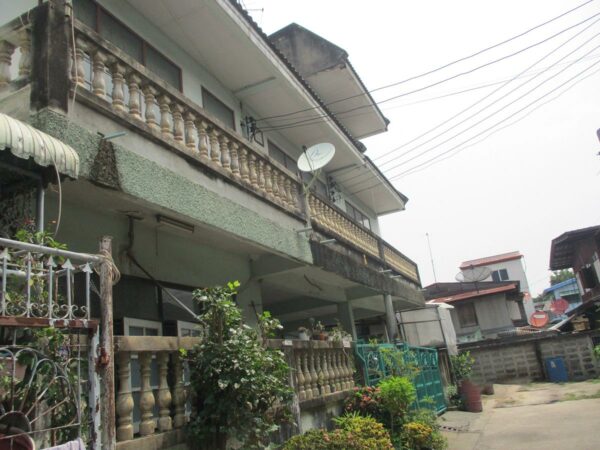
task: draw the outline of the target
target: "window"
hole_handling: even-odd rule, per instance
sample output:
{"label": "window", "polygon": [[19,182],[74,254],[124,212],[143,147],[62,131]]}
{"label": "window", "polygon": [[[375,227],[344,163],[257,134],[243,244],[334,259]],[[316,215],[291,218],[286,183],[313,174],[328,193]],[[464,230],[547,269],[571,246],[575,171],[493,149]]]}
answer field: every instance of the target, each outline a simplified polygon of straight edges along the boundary
{"label": "window", "polygon": [[199,337],[201,333],[200,326],[198,323],[189,322],[185,321],[177,320],[177,335],[181,337]]}
{"label": "window", "polygon": [[104,38],[113,43],[123,51],[152,71],[177,89],[182,90],[181,69],[139,36],[93,0],[74,0],[75,17],[83,23],[97,32]]}
{"label": "window", "polygon": [[506,269],[501,269],[494,271],[491,273],[493,281],[496,282],[505,281],[509,279],[508,274]]}
{"label": "window", "polygon": [[598,280],[593,265],[589,265],[582,268],[579,272],[582,284],[585,289],[591,289],[595,288],[598,284]]}
{"label": "window", "polygon": [[[328,191],[326,184],[322,181],[316,178],[312,183],[311,187],[311,191],[316,194],[320,197],[325,200],[329,200]],[[313,174],[306,172],[301,172],[301,177],[304,184],[307,185],[310,183],[313,178]]]}
{"label": "window", "polygon": [[455,307],[461,328],[472,327],[478,325],[477,317],[473,303],[467,303],[465,304],[455,305]]}
{"label": "window", "polygon": [[346,210],[349,215],[358,223],[364,227],[370,230],[371,226],[369,217],[367,216],[355,207],[346,201]]}
{"label": "window", "polygon": [[279,163],[294,173],[297,170],[296,161],[288,155],[279,147],[269,140],[268,143],[268,151],[270,156]]}
{"label": "window", "polygon": [[235,128],[234,112],[227,106],[210,92],[203,88],[202,91],[202,100],[204,109],[223,122],[227,126],[232,129],[236,129]]}

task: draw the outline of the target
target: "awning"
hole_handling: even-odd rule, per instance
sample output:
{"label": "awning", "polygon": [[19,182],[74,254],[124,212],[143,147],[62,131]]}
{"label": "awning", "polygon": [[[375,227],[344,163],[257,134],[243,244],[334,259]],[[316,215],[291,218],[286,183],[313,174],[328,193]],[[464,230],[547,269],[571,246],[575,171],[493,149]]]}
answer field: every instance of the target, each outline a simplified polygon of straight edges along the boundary
{"label": "awning", "polygon": [[0,113],[0,150],[10,149],[11,153],[17,157],[24,159],[32,158],[39,165],[45,167],[52,165],[56,167],[59,172],[72,178],[77,178],[79,169],[79,158],[77,152],[71,147],[65,144],[59,140],[44,133],[23,122],[4,114]]}

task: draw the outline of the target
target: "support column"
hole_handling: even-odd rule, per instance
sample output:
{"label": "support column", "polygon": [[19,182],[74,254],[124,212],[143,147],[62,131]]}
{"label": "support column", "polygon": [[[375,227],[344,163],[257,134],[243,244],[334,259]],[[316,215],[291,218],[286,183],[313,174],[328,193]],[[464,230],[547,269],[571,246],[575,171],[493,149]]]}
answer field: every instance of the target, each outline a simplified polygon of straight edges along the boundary
{"label": "support column", "polygon": [[393,343],[396,339],[400,337],[399,333],[393,305],[392,298],[390,294],[384,294],[383,296],[386,316],[386,324],[391,342]]}
{"label": "support column", "polygon": [[352,308],[351,300],[341,303],[337,303],[337,308],[338,316],[342,325],[345,330],[349,332],[352,336],[353,341],[357,341],[357,335],[354,316]]}

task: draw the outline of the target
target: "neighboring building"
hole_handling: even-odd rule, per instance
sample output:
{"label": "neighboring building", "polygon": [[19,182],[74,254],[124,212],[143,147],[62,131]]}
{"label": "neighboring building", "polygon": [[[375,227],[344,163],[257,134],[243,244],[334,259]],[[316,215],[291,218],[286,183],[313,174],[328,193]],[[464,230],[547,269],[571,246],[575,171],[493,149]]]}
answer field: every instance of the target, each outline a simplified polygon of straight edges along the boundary
{"label": "neighboring building", "polygon": [[591,227],[569,231],[552,240],[550,259],[550,270],[572,269],[575,275],[583,303],[600,300],[600,263],[599,259],[600,251],[600,226]]}
{"label": "neighboring building", "polygon": [[429,347],[446,348],[450,355],[455,355],[458,353],[457,344],[457,338],[454,326],[451,311],[455,308],[451,304],[443,303],[437,304],[428,304],[426,307],[418,309],[401,311],[396,314],[403,338],[407,343],[414,346]]}
{"label": "neighboring building", "polygon": [[542,302],[535,302],[536,309],[542,309],[546,311],[551,311],[552,302],[561,298],[565,300],[569,303],[569,306],[565,313],[569,312],[573,309],[582,304],[582,300],[578,285],[576,278],[572,278],[556,284],[545,289],[542,294]]}
{"label": "neighboring building", "polygon": [[[42,2],[29,0],[3,3],[0,20],[0,144],[0,234],[11,237],[26,219],[37,216],[40,228],[60,226],[56,239],[81,252],[96,252],[98,235],[112,235],[113,258],[122,275],[114,290],[114,335],[163,336],[194,336],[194,304],[192,290],[238,279],[242,285],[237,300],[249,324],[265,309],[283,322],[283,337],[295,337],[299,326],[307,326],[310,317],[332,326],[337,319],[356,337],[356,321],[376,321],[390,339],[399,336],[394,311],[424,306],[417,265],[379,236],[378,216],[404,210],[407,201],[369,160],[358,138],[384,132],[388,124],[342,50],[298,26],[289,27],[308,37],[323,67],[337,67],[323,74],[311,73],[303,64],[304,52],[293,59],[286,48],[286,32],[279,32],[271,41],[235,0],[200,0],[189,2],[149,0],[73,0]],[[131,348],[118,365],[124,409],[119,411],[119,440],[130,440],[140,427],[140,365],[130,365]],[[295,162],[305,146],[328,141],[336,147],[335,155],[306,196]],[[325,102],[349,94],[356,95],[349,103],[339,102],[336,107],[362,107],[361,117],[334,114]],[[99,298],[91,296],[92,312],[98,318]],[[157,411],[142,411],[146,421],[156,420]],[[358,190],[354,183],[362,178],[366,183]],[[76,291],[82,280],[76,277]]]}
{"label": "neighboring building", "polygon": [[519,281],[520,291],[524,294],[523,299],[523,306],[525,311],[526,317],[529,317],[535,310],[530,292],[525,269],[524,256],[518,251],[505,253],[461,262],[460,269],[462,271],[469,269],[485,267],[490,270],[490,276],[481,281],[505,282],[503,281]]}
{"label": "neighboring building", "polygon": [[450,311],[458,342],[469,342],[497,337],[499,333],[511,331],[518,327],[526,325],[527,321],[522,301],[523,295],[520,290],[519,282],[507,282],[450,283],[438,283],[427,286],[425,296],[429,304],[445,303],[454,306]]}

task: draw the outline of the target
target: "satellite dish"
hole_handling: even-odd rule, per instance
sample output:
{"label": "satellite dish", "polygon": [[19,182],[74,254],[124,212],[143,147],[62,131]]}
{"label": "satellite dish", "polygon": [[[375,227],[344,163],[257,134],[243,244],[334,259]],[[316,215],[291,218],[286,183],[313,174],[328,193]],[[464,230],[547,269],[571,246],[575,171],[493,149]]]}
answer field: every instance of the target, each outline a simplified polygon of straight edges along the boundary
{"label": "satellite dish", "polygon": [[477,282],[482,281],[488,278],[491,274],[491,270],[487,267],[483,266],[484,267],[470,267],[459,272],[454,278],[459,282]]}
{"label": "satellite dish", "polygon": [[299,170],[303,172],[313,172],[323,167],[331,161],[335,153],[335,148],[333,144],[329,143],[320,143],[312,146],[305,150],[298,159],[297,164]]}

